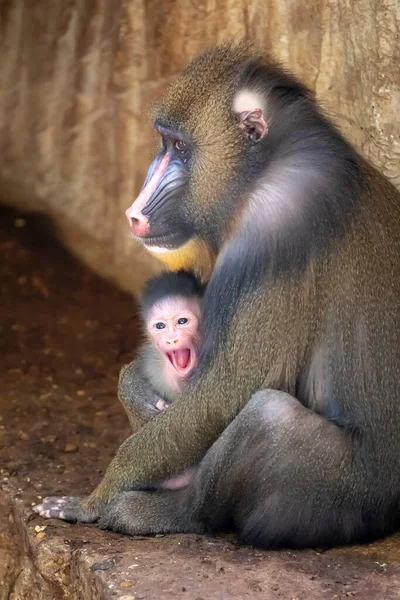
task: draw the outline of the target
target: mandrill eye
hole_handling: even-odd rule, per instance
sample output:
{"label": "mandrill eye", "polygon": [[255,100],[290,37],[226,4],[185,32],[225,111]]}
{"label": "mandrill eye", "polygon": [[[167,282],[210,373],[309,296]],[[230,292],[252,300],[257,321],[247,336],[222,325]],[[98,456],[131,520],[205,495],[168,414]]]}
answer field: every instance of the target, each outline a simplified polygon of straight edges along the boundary
{"label": "mandrill eye", "polygon": [[188,319],[186,318],[181,318],[176,322],[180,325],[183,325],[187,323],[188,323]]}
{"label": "mandrill eye", "polygon": [[159,322],[155,324],[156,329],[160,330],[165,328],[166,327],[165,323],[161,322]]}
{"label": "mandrill eye", "polygon": [[184,142],[180,140],[177,140],[174,145],[176,150],[181,153],[183,154],[186,152],[187,148],[187,144]]}
{"label": "mandrill eye", "polygon": [[175,140],[174,147],[175,149],[179,154],[183,160],[183,162],[186,162],[187,160],[188,148],[189,150],[187,143],[181,140],[177,140],[176,142]]}

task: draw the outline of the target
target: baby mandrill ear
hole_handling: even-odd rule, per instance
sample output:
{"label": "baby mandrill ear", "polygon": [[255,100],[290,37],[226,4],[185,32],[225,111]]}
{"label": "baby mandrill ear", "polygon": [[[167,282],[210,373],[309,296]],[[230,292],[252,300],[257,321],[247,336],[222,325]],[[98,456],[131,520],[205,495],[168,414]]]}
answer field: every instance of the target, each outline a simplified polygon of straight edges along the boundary
{"label": "baby mandrill ear", "polygon": [[240,127],[245,133],[247,137],[251,140],[256,143],[260,141],[268,132],[268,126],[264,119],[263,112],[261,109],[258,108],[251,111],[245,111],[240,113]]}

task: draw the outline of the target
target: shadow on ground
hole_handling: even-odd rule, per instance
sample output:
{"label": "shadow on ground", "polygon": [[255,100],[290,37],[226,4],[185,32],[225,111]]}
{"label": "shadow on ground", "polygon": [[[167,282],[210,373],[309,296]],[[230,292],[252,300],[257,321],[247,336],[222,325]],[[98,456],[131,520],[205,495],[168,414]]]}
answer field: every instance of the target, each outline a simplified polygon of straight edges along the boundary
{"label": "shadow on ground", "polygon": [[102,531],[93,526],[72,525],[54,520],[45,521],[30,510],[45,494],[88,494],[99,480],[118,445],[129,433],[127,419],[116,398],[117,375],[121,365],[131,360],[138,342],[138,327],[133,300],[80,266],[53,240],[50,228],[43,218],[0,210],[0,291],[0,468],[0,596],[1,600],[95,599],[116,598],[127,600],[185,599],[192,600],[265,599],[328,600],[350,598],[389,600],[400,597],[400,534],[375,544],[332,551],[266,552],[238,547],[232,537],[211,538],[192,535],[129,538]]}

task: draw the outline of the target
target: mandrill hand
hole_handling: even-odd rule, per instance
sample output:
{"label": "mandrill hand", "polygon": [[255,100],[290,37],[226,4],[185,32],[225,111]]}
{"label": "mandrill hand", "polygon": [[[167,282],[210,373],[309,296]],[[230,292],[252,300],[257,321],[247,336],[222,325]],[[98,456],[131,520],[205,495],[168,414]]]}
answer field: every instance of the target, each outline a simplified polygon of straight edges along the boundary
{"label": "mandrill hand", "polygon": [[[41,504],[34,506],[33,510],[41,516],[45,518],[56,518],[72,522],[91,523],[95,522],[102,516],[105,509],[114,496],[120,491],[119,485],[112,485],[106,472],[102,482],[97,487],[90,496],[79,497],[69,496],[53,496],[44,498]],[[112,463],[117,462],[117,456]]]}
{"label": "mandrill hand", "polygon": [[33,510],[41,516],[45,518],[56,518],[72,522],[92,523],[98,520],[100,516],[100,510],[95,508],[85,508],[85,502],[88,497],[81,497],[65,496],[59,497],[56,496],[52,497],[46,497],[41,504],[34,506]]}

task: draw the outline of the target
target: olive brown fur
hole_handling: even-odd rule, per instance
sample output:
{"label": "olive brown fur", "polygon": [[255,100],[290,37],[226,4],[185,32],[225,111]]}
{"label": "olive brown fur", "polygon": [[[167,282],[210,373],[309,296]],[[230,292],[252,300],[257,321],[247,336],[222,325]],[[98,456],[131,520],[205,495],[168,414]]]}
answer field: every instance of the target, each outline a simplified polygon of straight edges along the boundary
{"label": "olive brown fur", "polygon": [[[46,505],[53,515],[73,520],[98,521],[102,527],[129,534],[214,531],[233,526],[242,542],[268,548],[277,547],[329,546],[370,540],[391,532],[399,523],[400,473],[400,195],[394,186],[360,156],[323,114],[310,91],[263,53],[240,43],[216,47],[193,61],[171,87],[156,114],[155,125],[164,138],[160,156],[172,156],[166,174],[145,210],[153,235],[178,240],[170,247],[172,257],[179,247],[181,268],[198,270],[202,257],[192,250],[204,246],[215,259],[203,299],[204,345],[197,370],[184,392],[167,411],[150,420],[122,444],[98,487],[86,500],[49,498]],[[263,137],[256,142],[242,130],[247,106],[237,113],[232,108],[243,90],[259,102],[265,124]],[[200,466],[192,483],[182,491],[141,492],[147,483],[176,474],[198,461]],[[120,380],[120,398],[146,387],[146,381],[135,378],[134,363],[123,370]],[[180,157],[173,149],[180,138],[188,152]],[[175,266],[167,251],[160,255],[170,268]],[[194,239],[198,245],[185,255],[185,249]]]}

